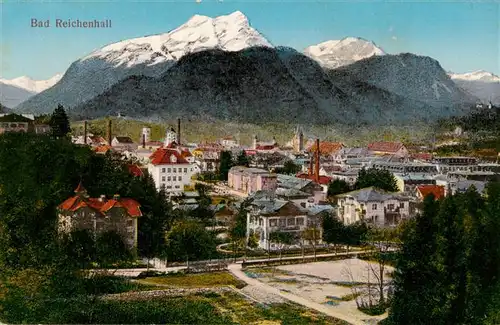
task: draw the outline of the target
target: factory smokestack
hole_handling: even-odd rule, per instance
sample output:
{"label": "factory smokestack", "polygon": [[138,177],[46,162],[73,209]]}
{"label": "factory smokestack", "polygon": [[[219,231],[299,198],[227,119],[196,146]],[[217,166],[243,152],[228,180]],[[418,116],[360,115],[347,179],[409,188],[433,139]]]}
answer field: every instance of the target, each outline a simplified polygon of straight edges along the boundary
{"label": "factory smokestack", "polygon": [[317,183],[319,183],[319,179],[320,159],[320,140],[318,139],[316,139],[316,151],[315,172],[315,179]]}
{"label": "factory smokestack", "polygon": [[107,131],[108,141],[108,145],[111,145],[112,139],[112,123],[111,118],[108,122]]}
{"label": "factory smokestack", "polygon": [[87,121],[84,121],[84,143],[86,146],[87,142]]}
{"label": "factory smokestack", "polygon": [[177,141],[178,145],[181,145],[181,120],[179,117],[177,120]]}
{"label": "factory smokestack", "polygon": [[314,152],[311,150],[310,156],[309,169],[308,173],[310,176],[313,175],[313,166],[314,156]]}

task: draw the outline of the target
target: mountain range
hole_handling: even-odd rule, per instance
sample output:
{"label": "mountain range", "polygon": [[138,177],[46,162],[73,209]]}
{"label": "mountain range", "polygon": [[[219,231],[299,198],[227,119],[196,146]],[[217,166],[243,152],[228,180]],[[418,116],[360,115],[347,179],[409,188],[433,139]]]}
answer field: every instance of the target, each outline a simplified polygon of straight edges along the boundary
{"label": "mountain range", "polygon": [[34,80],[26,76],[19,77],[14,79],[4,79],[0,78],[0,103],[8,107],[15,107],[29,98],[53,86],[61,79],[62,75],[61,74],[57,74],[46,80]]}
{"label": "mountain range", "polygon": [[126,40],[103,47],[74,62],[55,85],[31,97],[16,107],[19,111],[42,113],[51,111],[61,102],[73,115],[88,118],[119,114],[142,118],[169,118],[175,115],[194,118],[234,120],[249,122],[279,121],[283,120],[320,123],[342,122],[351,123],[389,123],[419,119],[434,119],[442,116],[462,114],[465,108],[478,101],[481,97],[452,81],[437,61],[430,58],[409,54],[389,55],[371,41],[351,37],[336,41],[330,41],[306,48],[303,53],[290,48],[275,46],[249,24],[248,19],[240,12],[214,18],[196,15],[179,27],[167,33]]}

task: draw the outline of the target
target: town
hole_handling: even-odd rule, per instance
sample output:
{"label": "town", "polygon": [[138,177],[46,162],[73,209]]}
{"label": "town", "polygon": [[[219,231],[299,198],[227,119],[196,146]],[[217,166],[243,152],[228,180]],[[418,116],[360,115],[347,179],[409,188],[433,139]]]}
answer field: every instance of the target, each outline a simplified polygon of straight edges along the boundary
{"label": "town", "polygon": [[[385,320],[394,294],[393,272],[395,255],[400,248],[404,229],[429,213],[433,203],[459,198],[468,202],[470,196],[479,201],[469,204],[485,204],[496,193],[492,186],[500,180],[499,152],[487,158],[470,155],[437,155],[436,143],[418,146],[396,141],[374,141],[362,147],[350,147],[343,144],[306,136],[302,126],[297,126],[291,139],[282,145],[274,139],[260,139],[256,134],[250,146],[241,145],[234,136],[222,136],[215,142],[188,143],[184,139],[183,120],[177,118],[177,125],[166,125],[163,139],[152,139],[152,129],[146,125],[134,139],[114,132],[114,119],[106,119],[106,134],[92,134],[89,130],[93,121],[83,121],[81,128],[71,128],[65,109],[61,106],[43,121],[31,114],[6,113],[0,115],[0,138],[8,151],[8,143],[26,143],[23,152],[27,160],[38,159],[29,148],[44,147],[59,158],[45,156],[47,161],[37,168],[64,168],[65,164],[78,164],[71,155],[87,155],[88,165],[63,172],[72,174],[61,189],[66,196],[34,195],[47,203],[58,196],[60,201],[54,201],[56,235],[66,240],[71,257],[78,261],[76,266],[91,269],[96,274],[143,279],[140,285],[153,285],[156,278],[173,274],[231,274],[243,284],[242,294],[263,302],[288,300],[339,320],[354,324]],[[61,177],[56,170],[39,183],[55,190],[54,180]],[[303,291],[300,285],[290,286],[287,282],[309,284],[311,295]],[[3,189],[21,191],[22,184],[4,184]],[[464,133],[458,126],[454,132],[457,137]],[[5,255],[6,261],[16,249]],[[3,208],[10,206],[6,197]],[[345,288],[339,283],[353,283]],[[324,306],[340,306],[330,310]],[[490,210],[496,217],[499,210]],[[19,236],[13,233],[10,241]],[[328,280],[317,280],[327,275]],[[493,205],[483,209],[495,209]]]}

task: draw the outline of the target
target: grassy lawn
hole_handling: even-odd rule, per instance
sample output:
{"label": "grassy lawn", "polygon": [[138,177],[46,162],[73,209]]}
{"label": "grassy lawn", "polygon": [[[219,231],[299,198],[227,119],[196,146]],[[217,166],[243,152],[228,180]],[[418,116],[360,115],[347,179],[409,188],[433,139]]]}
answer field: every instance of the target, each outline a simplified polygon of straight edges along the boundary
{"label": "grassy lawn", "polygon": [[309,310],[297,305],[288,303],[284,304],[277,304],[269,306],[265,306],[257,305],[247,300],[236,294],[229,293],[215,297],[210,299],[212,303],[222,315],[227,314],[231,319],[233,323],[240,324],[305,324],[348,324],[344,322],[321,314],[317,312]]}
{"label": "grassy lawn", "polygon": [[171,298],[158,298],[145,301],[125,301],[75,300],[68,304],[62,304],[56,301],[48,303],[24,320],[35,323],[95,324],[208,324],[212,325],[221,324],[250,324],[255,325],[288,324],[292,325],[313,324],[324,324],[343,325],[348,323],[306,309],[294,304],[279,304],[268,306],[263,306],[247,300],[242,296],[235,293],[220,294],[212,293],[208,294]]}
{"label": "grassy lawn", "polygon": [[215,273],[192,274],[178,275],[169,275],[157,277],[151,277],[136,281],[139,283],[149,285],[158,285],[175,287],[186,288],[213,287],[233,285],[232,286],[239,288],[245,287],[245,283],[235,278],[229,272],[217,272]]}

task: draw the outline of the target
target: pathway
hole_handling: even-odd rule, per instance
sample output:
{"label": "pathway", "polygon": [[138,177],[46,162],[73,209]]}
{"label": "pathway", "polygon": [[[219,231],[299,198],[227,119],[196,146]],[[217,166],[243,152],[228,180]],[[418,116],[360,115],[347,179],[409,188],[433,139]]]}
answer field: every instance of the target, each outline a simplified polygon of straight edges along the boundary
{"label": "pathway", "polygon": [[356,319],[332,309],[326,306],[316,303],[293,294],[281,291],[255,279],[248,277],[242,270],[242,265],[238,263],[229,265],[228,269],[233,275],[239,279],[244,281],[249,285],[259,290],[271,295],[276,295],[298,304],[314,310],[318,311],[327,315],[347,322],[354,325],[361,325],[366,324]]}

